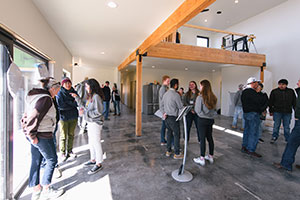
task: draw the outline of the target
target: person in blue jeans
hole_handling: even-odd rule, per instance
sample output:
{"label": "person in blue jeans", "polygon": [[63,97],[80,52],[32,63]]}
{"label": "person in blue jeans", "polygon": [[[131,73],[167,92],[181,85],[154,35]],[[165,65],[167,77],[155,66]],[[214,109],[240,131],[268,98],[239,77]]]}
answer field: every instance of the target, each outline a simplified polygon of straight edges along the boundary
{"label": "person in blue jeans", "polygon": [[[164,94],[167,92],[169,84],[170,84],[170,77],[166,75],[162,77],[162,85],[159,90],[159,107],[161,108],[162,105],[161,105]],[[163,118],[162,123],[161,129],[160,133],[161,139],[160,138],[161,145],[166,145],[167,143],[165,136],[166,128],[165,120]],[[173,139],[172,140],[173,142]]]}
{"label": "person in blue jeans", "polygon": [[114,85],[112,89],[112,94],[111,96],[112,102],[114,105],[114,115],[116,115],[120,116],[121,112],[120,114],[120,96],[119,92],[117,88],[117,84],[115,82]]}
{"label": "person in blue jeans", "polygon": [[233,120],[232,124],[232,128],[235,129],[237,128],[237,124],[238,118],[241,113],[242,117],[242,125],[241,130],[244,130],[245,122],[244,118],[243,117],[243,112],[241,98],[242,93],[244,86],[243,84],[239,84],[238,89],[238,90],[235,95],[234,98],[235,111],[234,112]]}
{"label": "person in blue jeans", "polygon": [[[30,90],[26,98],[27,108],[27,114],[26,112],[21,120],[23,131],[31,144],[31,163],[29,179],[29,187],[33,187],[32,200],[57,198],[63,194],[64,190],[57,190],[50,186],[54,170],[57,163],[57,158],[56,149],[53,138],[53,134],[56,123],[56,110],[54,105],[53,98],[60,90],[60,83],[51,78],[46,78],[41,80],[43,88],[35,88]],[[43,158],[46,160],[44,174],[40,183],[40,170]]]}
{"label": "person in blue jeans", "polygon": [[258,141],[259,126],[260,122],[261,104],[259,95],[256,90],[258,86],[258,82],[261,82],[254,77],[250,77],[247,81],[247,87],[242,93],[241,99],[244,115],[243,115],[245,122],[245,128],[243,134],[243,140],[242,147],[241,151],[255,157],[262,157],[261,155],[255,152],[256,150],[257,145]]}
{"label": "person in blue jeans", "polygon": [[110,106],[111,92],[109,86],[110,82],[108,80],[107,82],[106,80],[105,85],[103,88],[104,97],[103,104],[104,109],[103,110],[104,119],[107,120],[111,120],[108,118],[110,110]]}
{"label": "person in blue jeans", "polygon": [[[297,150],[300,145],[300,79],[297,84],[298,86],[298,88],[296,90],[297,95],[295,111],[295,125],[289,137],[280,163],[273,163],[274,166],[280,169],[285,169],[289,171],[292,171],[293,167],[292,166],[295,161],[295,158]],[[299,168],[300,166],[298,165],[295,167]]]}
{"label": "person in blue jeans", "polygon": [[269,102],[269,111],[271,116],[273,116],[274,125],[273,130],[272,138],[270,143],[272,144],[276,142],[279,136],[279,130],[281,123],[282,122],[283,122],[284,132],[285,141],[288,141],[288,139],[290,135],[290,124],[292,112],[292,109],[295,108],[296,98],[295,94],[293,90],[287,87],[288,83],[287,79],[282,79],[278,81],[278,88],[272,90],[270,95]]}

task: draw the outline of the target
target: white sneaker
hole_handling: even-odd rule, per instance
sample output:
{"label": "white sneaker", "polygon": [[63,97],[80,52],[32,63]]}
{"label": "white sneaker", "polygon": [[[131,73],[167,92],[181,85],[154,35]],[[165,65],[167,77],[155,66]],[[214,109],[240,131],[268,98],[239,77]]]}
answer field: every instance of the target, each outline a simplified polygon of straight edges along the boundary
{"label": "white sneaker", "polygon": [[43,189],[40,196],[40,200],[44,200],[55,199],[61,196],[64,192],[64,190],[62,189],[54,189],[54,188],[50,186],[47,190]]}
{"label": "white sneaker", "polygon": [[53,175],[56,179],[60,178],[62,175],[62,174],[61,170],[57,167],[55,167]]}
{"label": "white sneaker", "polygon": [[196,163],[201,165],[202,166],[206,165],[205,164],[205,160],[204,157],[196,157],[198,158],[194,158],[193,161]]}
{"label": "white sneaker", "polygon": [[211,163],[209,164],[213,164],[214,161],[213,156],[209,155],[206,155],[205,158],[205,160],[207,160]]}

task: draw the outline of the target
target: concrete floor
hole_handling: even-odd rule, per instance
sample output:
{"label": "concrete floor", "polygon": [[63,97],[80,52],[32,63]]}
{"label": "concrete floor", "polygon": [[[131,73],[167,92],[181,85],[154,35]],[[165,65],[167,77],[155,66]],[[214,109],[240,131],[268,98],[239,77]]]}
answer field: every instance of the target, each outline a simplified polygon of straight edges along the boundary
{"label": "concrete floor", "polygon": [[[76,199],[131,200],[159,200],[163,199],[174,200],[215,199],[219,200],[226,199],[235,200],[270,199],[300,199],[300,170],[296,169],[292,172],[281,171],[272,166],[272,162],[279,162],[284,149],[285,143],[282,135],[274,146],[269,143],[271,136],[270,132],[262,133],[266,143],[258,145],[257,152],[262,154],[263,158],[254,158],[240,152],[242,138],[214,128],[213,134],[215,142],[215,161],[213,165],[208,164],[203,167],[196,164],[191,160],[200,154],[194,126],[192,130],[188,150],[186,169],[193,174],[193,180],[188,183],[178,183],[171,176],[171,172],[179,167],[182,162],[165,156],[166,146],[160,146],[160,131],[161,121],[154,116],[143,115],[143,129],[142,137],[135,137],[135,114],[123,105],[122,110],[122,116],[110,116],[111,121],[106,121],[102,135],[104,152],[106,152],[106,158],[103,164],[103,170],[93,175],[87,175],[89,168],[83,167],[83,163],[89,159],[89,153],[87,143],[87,134],[76,135],[75,142],[75,151],[78,155],[77,160],[69,160],[61,165],[63,176],[58,179],[53,179],[54,186],[63,188],[67,191],[60,199],[72,200]],[[232,118],[228,117],[218,116],[214,123],[229,130]],[[30,189],[26,189],[20,200],[30,199]],[[300,165],[300,152],[295,159]]]}

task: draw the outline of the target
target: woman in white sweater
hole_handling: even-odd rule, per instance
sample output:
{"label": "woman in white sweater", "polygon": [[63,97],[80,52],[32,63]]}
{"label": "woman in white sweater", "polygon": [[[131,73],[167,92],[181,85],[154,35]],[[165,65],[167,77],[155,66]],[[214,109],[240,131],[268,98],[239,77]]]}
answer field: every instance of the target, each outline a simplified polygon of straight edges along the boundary
{"label": "woman in white sweater", "polygon": [[90,149],[90,160],[84,165],[89,166],[94,165],[88,173],[89,174],[94,174],[102,169],[103,153],[101,143],[101,135],[103,124],[103,115],[102,117],[103,106],[102,102],[103,96],[103,92],[98,82],[94,79],[88,79],[85,83],[85,88],[87,92],[88,96],[85,105],[80,97],[73,93],[72,95],[76,100],[84,109],[80,110],[80,114],[83,114],[84,119],[87,123]]}

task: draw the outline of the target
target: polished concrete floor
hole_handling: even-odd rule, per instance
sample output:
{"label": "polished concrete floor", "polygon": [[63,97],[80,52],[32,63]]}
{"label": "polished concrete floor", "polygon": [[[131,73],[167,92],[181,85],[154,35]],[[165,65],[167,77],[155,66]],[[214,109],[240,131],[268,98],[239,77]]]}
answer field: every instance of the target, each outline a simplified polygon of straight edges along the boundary
{"label": "polished concrete floor", "polygon": [[[196,164],[191,160],[198,155],[200,151],[194,127],[193,127],[187,153],[186,169],[193,174],[193,181],[186,183],[176,182],[171,176],[172,171],[180,167],[182,160],[176,160],[165,156],[166,147],[160,145],[160,131],[161,121],[154,116],[143,115],[142,137],[135,137],[135,118],[134,113],[123,106],[121,116],[110,116],[110,121],[105,121],[104,129],[102,133],[103,147],[106,159],[103,163],[103,170],[93,175],[87,175],[89,168],[84,167],[83,163],[89,159],[89,153],[87,143],[87,134],[77,134],[75,140],[75,148],[78,158],[74,160],[68,160],[60,165],[64,175],[58,179],[53,179],[54,187],[64,188],[66,192],[60,199],[72,200],[76,199],[123,200],[175,200],[214,199],[218,200],[227,199],[233,200],[278,199],[282,200],[289,199],[300,199],[300,170],[296,169],[292,172],[278,170],[272,166],[272,162],[279,162],[284,149],[285,143],[282,135],[276,144],[270,144],[271,132],[263,132],[264,143],[258,145],[257,152],[262,154],[263,158],[254,158],[240,152],[242,131],[230,132],[231,117],[218,116],[215,121],[218,129],[214,129],[213,134],[215,142],[215,163],[203,167]],[[20,199],[25,200],[30,199],[30,189],[27,188]],[[300,152],[295,159],[300,165]]]}

